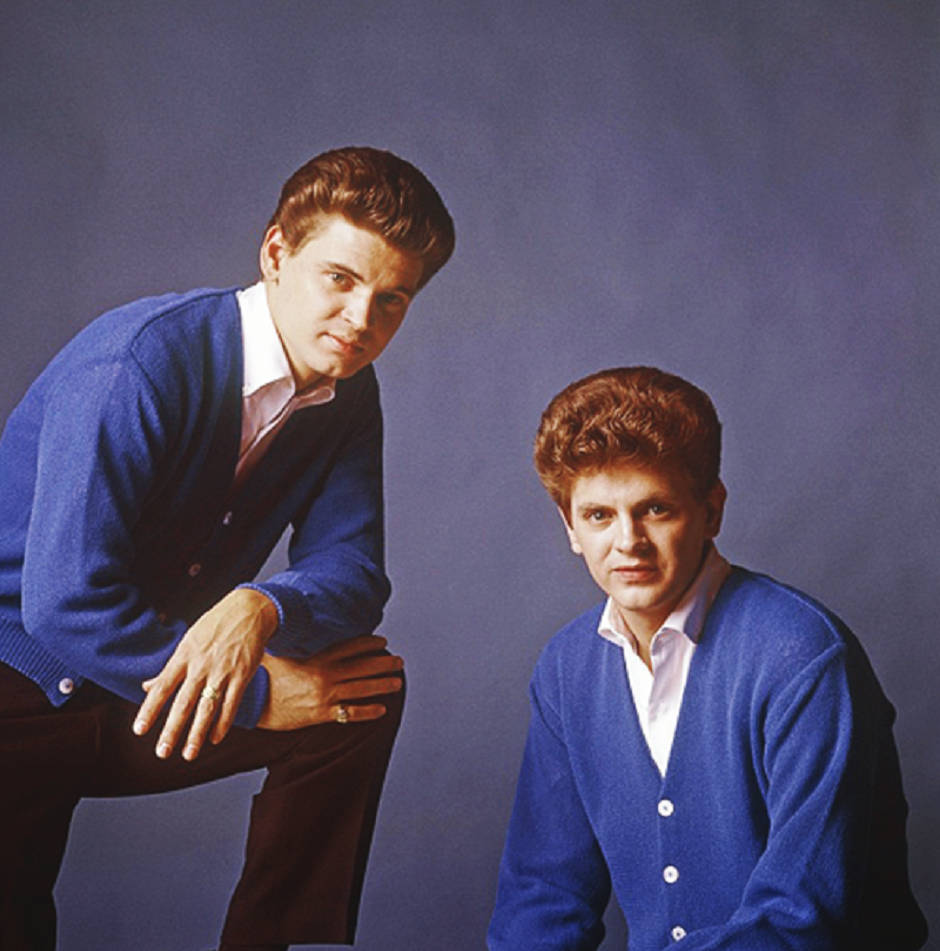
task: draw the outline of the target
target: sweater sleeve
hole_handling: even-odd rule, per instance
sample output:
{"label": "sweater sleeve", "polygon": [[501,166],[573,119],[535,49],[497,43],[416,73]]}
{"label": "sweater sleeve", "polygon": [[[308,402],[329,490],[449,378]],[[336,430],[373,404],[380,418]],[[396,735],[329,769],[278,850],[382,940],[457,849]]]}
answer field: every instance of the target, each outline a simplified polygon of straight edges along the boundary
{"label": "sweater sleeve", "polygon": [[[873,881],[868,856],[884,854],[885,837],[896,840],[891,849],[903,848],[903,819],[906,814],[891,731],[892,712],[860,651],[838,643],[816,658],[769,704],[764,729],[763,781],[770,824],[766,846],[747,883],[739,907],[725,924],[688,933],[680,942],[684,951],[827,951],[838,948],[918,948],[924,937],[911,932],[912,911],[906,903],[909,893],[896,881],[879,883],[871,904],[880,910],[879,920],[866,923],[864,883]],[[891,908],[890,921],[883,920],[885,907]],[[900,836],[894,823],[900,815]]]}
{"label": "sweater sleeve", "polygon": [[[74,364],[53,382],[45,404],[38,441],[35,488],[27,534],[22,574],[22,619],[27,632],[80,675],[133,702],[143,701],[142,681],[160,671],[187,628],[183,621],[164,622],[144,597],[131,572],[135,554],[133,529],[157,478],[158,462],[169,450],[165,413],[147,377],[131,358]],[[267,674],[260,670],[249,684],[235,722],[248,726],[257,721],[266,699]]]}
{"label": "sweater sleeve", "polygon": [[611,891],[609,872],[577,791],[557,715],[539,695],[536,678],[530,688],[531,720],[507,840],[500,868],[497,899],[488,934],[489,951],[590,951],[597,948],[605,935],[602,919]]}
{"label": "sweater sleeve", "polygon": [[276,605],[280,623],[267,648],[276,655],[299,657],[308,656],[334,642],[373,632],[379,624],[391,589],[384,570],[384,528],[382,462],[382,418],[375,378],[370,369],[369,383],[356,410],[357,422],[338,449],[323,484],[308,506],[295,517],[288,553],[290,567],[263,582],[246,585],[267,594]]}

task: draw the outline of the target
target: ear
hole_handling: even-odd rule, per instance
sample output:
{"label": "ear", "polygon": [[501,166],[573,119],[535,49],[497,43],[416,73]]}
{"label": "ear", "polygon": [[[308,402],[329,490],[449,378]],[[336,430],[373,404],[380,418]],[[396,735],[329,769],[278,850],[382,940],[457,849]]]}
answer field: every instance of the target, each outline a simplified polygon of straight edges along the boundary
{"label": "ear", "polygon": [[262,276],[265,281],[276,282],[278,277],[282,262],[290,253],[287,243],[279,225],[272,225],[267,231],[262,242],[259,254],[259,264]]}
{"label": "ear", "polygon": [[722,521],[724,507],[727,496],[727,490],[719,479],[707,495],[705,500],[706,512],[706,528],[707,538],[714,539],[719,533]]}
{"label": "ear", "polygon": [[570,523],[568,514],[559,506],[557,510],[563,522],[572,552],[577,555],[583,555],[583,551],[580,544],[577,539]]}

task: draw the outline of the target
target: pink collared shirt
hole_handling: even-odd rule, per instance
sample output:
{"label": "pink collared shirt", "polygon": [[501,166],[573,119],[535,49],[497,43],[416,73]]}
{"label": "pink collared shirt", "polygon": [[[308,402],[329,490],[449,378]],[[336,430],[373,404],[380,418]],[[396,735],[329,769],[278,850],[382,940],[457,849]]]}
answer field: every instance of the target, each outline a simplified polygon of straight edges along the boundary
{"label": "pink collared shirt", "polygon": [[606,604],[598,628],[598,634],[622,649],[629,684],[641,727],[652,757],[661,775],[665,776],[691,660],[702,631],[706,615],[731,568],[728,563],[711,544],[702,566],[686,593],[652,638],[650,648],[652,671],[647,667],[638,654],[635,638],[630,631],[619,631],[616,613],[609,598]]}
{"label": "pink collared shirt", "polygon": [[335,381],[329,380],[309,391],[298,394],[288,361],[269,310],[263,281],[236,293],[240,314],[244,357],[242,426],[239,454],[236,470],[236,480],[242,479],[261,458],[274,436],[295,411],[304,407],[328,402],[335,397]]}

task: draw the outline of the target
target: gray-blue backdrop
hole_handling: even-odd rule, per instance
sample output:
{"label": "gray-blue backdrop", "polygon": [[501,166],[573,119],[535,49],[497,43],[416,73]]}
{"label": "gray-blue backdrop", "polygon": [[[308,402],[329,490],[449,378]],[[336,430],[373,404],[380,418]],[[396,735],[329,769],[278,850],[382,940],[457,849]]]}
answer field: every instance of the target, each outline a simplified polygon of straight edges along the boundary
{"label": "gray-blue backdrop", "polygon": [[[649,2],[450,0],[293,0],[137,3],[6,0],[0,11],[3,344],[0,348],[0,414],[3,418],[54,351],[101,310],[145,293],[253,281],[257,244],[283,178],[314,152],[343,143],[388,146],[419,164],[439,186],[459,225],[457,257],[420,296],[397,340],[379,362],[387,419],[388,555],[395,591],[383,630],[407,659],[411,694],[386,789],[366,888],[358,947],[372,951],[481,948],[527,719],[526,682],[539,648],[558,626],[597,597],[584,571],[568,553],[557,519],[530,469],[529,450],[538,413],[562,384],[603,366],[649,361],[693,378],[713,395],[726,427],[725,477],[731,496],[720,547],[729,557],[802,587],[837,610],[861,635],[899,712],[897,731],[911,807],[911,862],[916,889],[935,929],[940,929],[938,703],[937,581],[938,359],[938,4],[931,2]],[[62,951],[197,951],[213,942],[238,865],[253,775],[168,797],[82,804],[59,886]]]}

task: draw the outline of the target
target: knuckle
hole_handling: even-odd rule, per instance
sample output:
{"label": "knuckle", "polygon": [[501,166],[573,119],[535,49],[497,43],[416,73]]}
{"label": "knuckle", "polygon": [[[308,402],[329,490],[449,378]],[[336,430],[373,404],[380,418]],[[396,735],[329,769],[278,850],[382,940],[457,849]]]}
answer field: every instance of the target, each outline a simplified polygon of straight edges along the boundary
{"label": "knuckle", "polygon": [[208,658],[201,654],[191,662],[187,667],[186,673],[187,679],[204,677],[207,672],[212,668]]}
{"label": "knuckle", "polygon": [[147,698],[146,702],[153,703],[158,698],[166,694],[169,690],[168,681],[164,671],[152,681],[151,686],[147,693]]}

